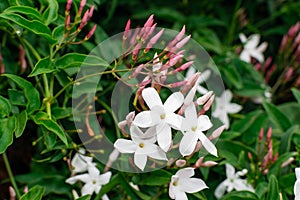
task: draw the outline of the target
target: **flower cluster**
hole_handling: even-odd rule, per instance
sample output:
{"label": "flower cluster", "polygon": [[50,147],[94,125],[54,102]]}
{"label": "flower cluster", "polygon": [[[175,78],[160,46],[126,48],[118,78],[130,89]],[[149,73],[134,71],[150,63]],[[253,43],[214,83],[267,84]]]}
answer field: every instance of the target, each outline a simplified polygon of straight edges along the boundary
{"label": "flower cluster", "polygon": [[[80,149],[78,153],[76,153],[71,162],[70,168],[71,168],[72,173],[72,177],[71,177],[66,180],[66,183],[72,184],[72,185],[79,181],[81,181],[85,183],[81,190],[81,195],[83,196],[88,194],[92,195],[94,193],[98,194],[102,186],[108,183],[111,177],[112,173],[109,171],[103,174],[100,174],[100,172],[95,163],[92,162],[93,158],[88,156],[85,156],[85,151],[84,149]],[[108,198],[105,194],[102,198],[103,200]],[[84,172],[88,172],[83,174],[79,174],[77,173],[82,173]],[[77,174],[79,175],[74,175]]]}

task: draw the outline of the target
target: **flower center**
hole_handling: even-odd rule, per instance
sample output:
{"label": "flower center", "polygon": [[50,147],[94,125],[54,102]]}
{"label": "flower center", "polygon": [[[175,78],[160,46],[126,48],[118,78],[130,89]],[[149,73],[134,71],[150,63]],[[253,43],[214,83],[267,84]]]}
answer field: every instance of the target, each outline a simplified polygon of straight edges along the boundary
{"label": "flower center", "polygon": [[94,180],[91,182],[95,185],[96,184],[96,180]]}
{"label": "flower center", "polygon": [[174,181],[173,184],[173,186],[178,186],[178,181]]}
{"label": "flower center", "polygon": [[167,114],[164,114],[160,115],[161,120],[162,119],[165,119],[166,115]]}
{"label": "flower center", "polygon": [[230,182],[233,183],[234,181],[234,179],[232,178],[230,178]]}
{"label": "flower center", "polygon": [[140,143],[139,146],[141,148],[145,147],[144,146],[144,143]]}
{"label": "flower center", "polygon": [[197,130],[197,126],[195,126],[190,129],[194,132]]}

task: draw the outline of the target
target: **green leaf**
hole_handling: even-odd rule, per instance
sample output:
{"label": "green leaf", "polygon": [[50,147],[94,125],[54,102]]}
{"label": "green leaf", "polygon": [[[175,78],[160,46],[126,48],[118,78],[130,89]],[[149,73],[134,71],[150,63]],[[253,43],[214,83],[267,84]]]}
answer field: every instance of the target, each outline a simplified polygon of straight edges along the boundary
{"label": "green leaf", "polygon": [[85,195],[81,197],[76,200],[90,200],[91,199],[91,195]]}
{"label": "green leaf", "polygon": [[248,191],[235,191],[231,192],[224,196],[221,200],[242,200],[240,199],[245,200],[259,200],[259,199],[256,194],[253,193]]}
{"label": "green leaf", "polygon": [[278,182],[275,176],[273,175],[271,175],[269,180],[269,184],[268,189],[266,200],[280,200],[280,194],[278,184]]}
{"label": "green leaf", "polygon": [[3,76],[5,76],[12,80],[13,81],[22,89],[23,89],[25,96],[27,100],[27,110],[28,114],[30,114],[35,111],[39,109],[40,105],[40,98],[39,93],[33,86],[30,82],[16,75],[10,74],[3,74]]}
{"label": "green leaf", "polygon": [[2,119],[0,119],[0,142],[0,154],[4,153],[6,151],[7,147],[11,145],[13,141],[13,134],[15,130],[16,119],[13,115],[13,117]]}
{"label": "green leaf", "polygon": [[48,25],[57,19],[58,15],[58,4],[56,0],[47,0],[49,4],[47,8],[43,14],[43,18],[45,19],[45,24]]}
{"label": "green leaf", "polygon": [[5,118],[3,117],[9,116],[9,115],[11,111],[11,106],[9,100],[1,96],[0,97],[0,118]]}
{"label": "green leaf", "polygon": [[68,145],[67,139],[65,134],[61,127],[60,126],[57,122],[49,118],[48,114],[44,112],[38,112],[37,114],[33,116],[33,120],[36,124],[41,125],[44,127],[48,130],[56,134],[65,144],[66,145]]}
{"label": "green leaf", "polygon": [[26,29],[34,33],[35,34],[40,36],[48,40],[50,44],[57,42],[52,38],[50,28],[45,25],[41,22],[36,20],[30,20],[26,19],[22,16],[18,14],[8,12],[4,12],[0,14],[0,18],[3,18],[9,20]]}
{"label": "green leaf", "polygon": [[16,127],[15,134],[16,138],[20,137],[23,133],[24,129],[25,129],[28,118],[26,110],[25,110],[20,113],[16,115]]}
{"label": "green leaf", "polygon": [[139,176],[134,176],[134,179],[138,179],[132,181],[139,185],[159,186],[169,183],[171,179],[172,174],[165,170],[158,170],[156,171],[151,172],[151,174],[147,173],[140,174]]}
{"label": "green leaf", "polygon": [[294,88],[291,89],[294,96],[299,104],[300,104],[300,91],[298,89]]}
{"label": "green leaf", "polygon": [[295,125],[293,126],[286,131],[283,135],[280,141],[280,145],[279,154],[284,154],[282,153],[288,152],[290,151],[291,143],[293,134],[296,133],[297,130],[299,130],[299,126],[297,125]]}
{"label": "green leaf", "polygon": [[50,73],[54,71],[55,71],[53,64],[53,62],[48,58],[50,57],[46,57],[38,61],[36,65],[34,67],[32,71],[29,75],[29,77],[35,76],[41,74]]}
{"label": "green leaf", "polygon": [[37,185],[38,186],[35,186],[28,191],[28,192],[21,196],[20,200],[41,200],[43,195],[45,191],[45,188]]}
{"label": "green leaf", "polygon": [[12,6],[8,8],[3,12],[6,13],[17,13],[21,14],[26,15],[30,18],[40,21],[41,21],[42,17],[40,13],[35,9],[31,7],[27,6]]}
{"label": "green leaf", "polygon": [[241,89],[243,86],[242,78],[241,77],[239,73],[235,67],[236,66],[230,65],[228,65],[222,68],[221,69],[224,75],[224,79],[225,77],[229,82],[231,84],[237,89]]}
{"label": "green leaf", "polygon": [[12,105],[22,106],[26,106],[26,99],[23,92],[18,90],[12,89],[8,89],[8,93],[9,99]]}
{"label": "green leaf", "polygon": [[55,63],[56,68],[59,69],[65,69],[71,67],[87,66],[102,66],[106,67],[110,65],[104,60],[99,57],[95,56],[82,54],[76,53],[69,53],[59,58]]}
{"label": "green leaf", "polygon": [[292,125],[289,119],[274,105],[265,101],[264,100],[263,105],[264,107],[267,112],[268,116],[269,116],[271,121],[279,128],[283,131],[287,131]]}

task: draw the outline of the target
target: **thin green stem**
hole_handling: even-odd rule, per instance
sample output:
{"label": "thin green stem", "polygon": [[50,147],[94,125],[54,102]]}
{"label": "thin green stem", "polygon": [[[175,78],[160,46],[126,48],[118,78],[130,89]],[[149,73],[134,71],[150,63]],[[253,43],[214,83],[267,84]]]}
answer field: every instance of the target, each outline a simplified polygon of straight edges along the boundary
{"label": "thin green stem", "polygon": [[11,169],[9,162],[9,161],[5,152],[3,154],[3,159],[9,176],[9,178],[14,189],[16,193],[17,199],[20,199],[21,196],[16,183],[12,172]]}
{"label": "thin green stem", "polygon": [[48,82],[47,76],[46,74],[42,74],[43,81],[44,83],[45,91],[46,103],[45,101],[46,105],[46,110],[49,117],[51,120],[51,96],[49,87]]}
{"label": "thin green stem", "polygon": [[239,12],[237,12],[241,5],[242,1],[243,0],[238,0],[234,9],[234,15],[233,15],[229,31],[228,40],[228,44],[229,46],[232,42],[234,37],[234,34],[236,30],[237,18],[237,13]]}

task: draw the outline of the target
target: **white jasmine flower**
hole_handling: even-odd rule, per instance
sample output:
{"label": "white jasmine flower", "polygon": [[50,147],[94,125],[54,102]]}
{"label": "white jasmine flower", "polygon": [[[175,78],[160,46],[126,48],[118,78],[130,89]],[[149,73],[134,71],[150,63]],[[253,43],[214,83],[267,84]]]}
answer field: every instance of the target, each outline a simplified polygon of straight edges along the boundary
{"label": "white jasmine flower", "polygon": [[209,118],[205,115],[200,115],[197,119],[197,113],[196,108],[194,104],[189,105],[185,110],[185,118],[182,125],[182,130],[184,134],[182,139],[180,143],[179,149],[180,153],[184,156],[190,155],[194,150],[196,146],[198,140],[200,140],[205,149],[210,153],[215,156],[217,156],[217,150],[215,146],[206,136],[203,132],[211,128],[212,124]]}
{"label": "white jasmine flower", "polygon": [[66,181],[66,183],[73,184],[77,182],[77,181],[81,181],[85,183],[81,190],[81,195],[83,196],[88,194],[92,195],[95,191],[96,195],[100,190],[102,186],[108,183],[111,177],[111,172],[107,172],[101,175],[100,176],[100,172],[96,167],[92,166],[88,168],[88,173],[84,174],[77,175],[69,178]]}
{"label": "white jasmine flower", "polygon": [[133,125],[132,124],[130,131],[132,140],[120,139],[119,139],[114,143],[114,147],[119,151],[122,153],[134,153],[134,162],[137,167],[142,170],[144,170],[147,160],[148,156],[155,159],[162,160],[167,160],[166,154],[165,153],[160,147],[155,144],[156,140],[156,136],[155,129],[154,127],[150,128],[144,133],[137,127]]}
{"label": "white jasmine flower", "polygon": [[238,191],[246,190],[249,191],[254,192],[254,191],[253,187],[249,184],[247,184],[247,180],[239,178],[241,177],[239,176],[244,176],[247,172],[247,170],[245,169],[236,173],[235,174],[235,170],[233,166],[229,164],[226,164],[226,173],[227,179],[225,180],[216,188],[215,193],[214,193],[217,198],[221,198],[224,195],[225,191],[230,192],[234,189]]}
{"label": "white jasmine flower", "polygon": [[183,94],[179,92],[176,92],[169,96],[163,105],[159,95],[155,89],[150,87],[143,90],[142,92],[142,96],[144,100],[150,109],[149,111],[144,111],[136,115],[135,120],[134,118],[133,124],[142,128],[152,127],[155,126],[157,136],[157,140],[160,147],[166,152],[167,152],[172,142],[172,136],[171,127],[178,130],[180,129],[183,117],[179,115],[174,113],[183,103],[184,99]]}
{"label": "white jasmine flower", "polygon": [[[208,70],[206,70],[202,72],[201,73],[195,84],[196,86],[197,91],[201,94],[205,94],[209,91],[204,87],[200,85],[209,79],[208,78],[210,77],[211,72]],[[186,77],[185,79],[187,80],[193,76],[196,72],[195,68],[191,67],[187,70]]]}
{"label": "white jasmine flower", "polygon": [[261,63],[264,61],[264,57],[263,53],[266,49],[267,48],[267,44],[268,43],[264,42],[259,46],[258,46],[260,38],[260,35],[258,34],[254,34],[248,37],[247,39],[246,36],[242,33],[240,33],[239,36],[240,39],[243,44],[244,44],[244,48],[240,55],[240,59],[246,62],[250,63],[251,61],[251,57],[255,58],[257,60]]}
{"label": "white jasmine flower", "polygon": [[79,148],[79,153],[76,153],[71,162],[72,172],[72,174],[79,173],[87,171],[89,166],[95,166],[95,163],[92,162],[93,158],[88,156],[84,156],[83,154],[85,154],[85,149],[81,148],[80,150]]}
{"label": "white jasmine flower", "polygon": [[294,187],[295,200],[299,200],[300,198],[300,166],[299,168],[295,168],[296,181]]}
{"label": "white jasmine flower", "polygon": [[171,199],[182,200],[188,200],[186,193],[195,193],[200,191],[206,188],[208,188],[203,180],[196,178],[191,178],[194,174],[194,168],[190,167],[178,170],[176,174],[171,177],[171,182],[169,186],[169,195]]}
{"label": "white jasmine flower", "polygon": [[213,116],[214,117],[219,119],[223,122],[227,129],[229,128],[229,121],[228,114],[231,114],[239,112],[242,108],[241,106],[235,103],[232,103],[230,102],[232,98],[232,92],[229,90],[225,90],[220,97],[216,97],[215,102],[216,102],[216,106],[215,109],[212,114]]}

